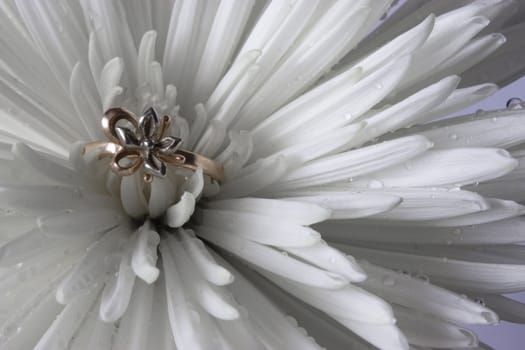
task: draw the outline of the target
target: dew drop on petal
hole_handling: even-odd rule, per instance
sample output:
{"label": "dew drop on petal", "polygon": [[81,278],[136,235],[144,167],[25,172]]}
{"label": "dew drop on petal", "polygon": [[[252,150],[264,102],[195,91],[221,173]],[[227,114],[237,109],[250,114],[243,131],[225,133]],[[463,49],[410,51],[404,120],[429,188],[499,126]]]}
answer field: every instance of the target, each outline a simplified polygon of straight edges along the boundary
{"label": "dew drop on petal", "polygon": [[475,115],[479,117],[484,115],[485,113],[486,112],[482,109],[478,109],[475,113]]}
{"label": "dew drop on petal", "polygon": [[351,112],[345,112],[343,116],[344,120],[348,121],[352,120],[353,115],[352,114]]}
{"label": "dew drop on petal", "polygon": [[508,110],[519,110],[524,108],[524,101],[519,98],[512,98],[508,100],[506,105]]}
{"label": "dew drop on petal", "polygon": [[381,189],[385,186],[384,185],[381,181],[377,180],[371,180],[368,184],[368,188],[373,189]]}
{"label": "dew drop on petal", "polygon": [[430,280],[428,276],[424,274],[417,274],[415,277],[416,279],[421,281],[426,284],[429,283],[429,279]]}

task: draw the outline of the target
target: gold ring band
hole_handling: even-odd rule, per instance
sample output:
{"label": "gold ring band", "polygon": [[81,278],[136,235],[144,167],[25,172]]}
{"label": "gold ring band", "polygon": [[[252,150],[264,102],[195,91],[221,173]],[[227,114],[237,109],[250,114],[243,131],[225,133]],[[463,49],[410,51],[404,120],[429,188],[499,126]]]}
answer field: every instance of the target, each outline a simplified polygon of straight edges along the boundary
{"label": "gold ring band", "polygon": [[[86,153],[96,149],[100,150],[99,158],[112,157],[110,166],[113,172],[120,176],[128,176],[136,173],[139,169],[144,168],[145,175],[144,180],[148,182],[152,181],[154,176],[165,176],[167,165],[185,168],[195,171],[202,167],[203,173],[219,183],[224,182],[224,171],[221,164],[200,154],[178,148],[183,140],[165,135],[169,129],[170,121],[169,116],[165,116],[159,121],[155,111],[150,107],[139,120],[133,113],[120,108],[112,108],[105,113],[102,122],[103,131],[110,141],[106,142],[96,142],[85,144],[82,152]],[[118,126],[121,121],[128,124]]]}

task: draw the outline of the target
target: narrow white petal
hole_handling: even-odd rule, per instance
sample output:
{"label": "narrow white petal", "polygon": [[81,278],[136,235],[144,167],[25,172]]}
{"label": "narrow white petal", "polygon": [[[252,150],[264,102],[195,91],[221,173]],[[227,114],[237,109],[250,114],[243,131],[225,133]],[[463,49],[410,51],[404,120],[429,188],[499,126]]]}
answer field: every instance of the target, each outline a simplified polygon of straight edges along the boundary
{"label": "narrow white petal", "polygon": [[445,149],[465,147],[485,147],[508,148],[522,143],[525,139],[525,127],[522,122],[525,112],[521,110],[509,111],[498,111],[487,113],[481,112],[481,114],[461,117],[445,121],[430,124],[421,128],[410,130],[426,137],[434,143],[434,149]]}
{"label": "narrow white petal", "polygon": [[342,192],[332,192],[328,191],[322,192],[314,192],[305,191],[297,193],[289,192],[295,196],[284,199],[316,203],[330,208],[332,212],[329,218],[333,220],[336,219],[352,219],[368,217],[392,210],[402,202],[402,198],[394,195],[376,193]]}
{"label": "narrow white petal", "polygon": [[340,288],[348,284],[348,280],[344,277],[338,274],[323,270],[303,262],[280,252],[275,249],[228,234],[212,228],[202,227],[196,231],[197,235],[257,266],[261,268],[296,282],[312,287],[327,289],[335,289]]}
{"label": "narrow white petal", "polygon": [[344,326],[373,345],[380,349],[405,350],[409,350],[409,345],[405,336],[397,326],[393,324],[382,324],[380,325],[363,322],[355,321],[345,318],[335,317],[336,320]]}
{"label": "narrow white petal", "polygon": [[208,249],[201,240],[197,238],[192,230],[186,230],[181,228],[179,231],[185,249],[194,264],[199,271],[206,280],[216,285],[226,285],[232,283],[234,279],[232,273],[220,265],[216,263]]}
{"label": "narrow white petal", "polygon": [[476,213],[468,214],[451,218],[447,218],[439,220],[434,220],[425,222],[424,225],[435,227],[449,227],[460,226],[477,225],[501,220],[516,217],[525,214],[525,206],[516,203],[512,201],[507,201],[495,199],[487,199],[486,201],[489,206],[487,210]]}
{"label": "narrow white petal", "polygon": [[133,248],[136,238],[136,233],[134,236],[129,238],[128,242],[121,255],[120,260],[120,265],[116,273],[107,280],[101,297],[100,314],[100,318],[106,322],[115,322],[122,317],[127,308],[131,298],[135,282],[135,274],[132,269],[131,264],[131,260]]}
{"label": "narrow white petal", "polygon": [[397,226],[388,225],[388,221],[382,224],[378,223],[374,223],[374,225],[343,223],[345,224],[331,223],[324,223],[318,228],[324,237],[328,239],[354,241],[361,241],[395,243],[426,244],[453,245],[492,244],[498,244],[517,243],[525,241],[525,219],[521,217],[517,217],[508,219],[477,225],[446,227],[410,226]]}
{"label": "narrow white petal", "polygon": [[[386,43],[386,44],[364,58],[357,61],[356,65],[362,66],[365,71],[373,71],[379,68],[388,61],[400,56],[413,53],[418,48],[425,42],[432,31],[435,23],[435,16],[431,14],[422,21],[422,22]],[[350,54],[351,58],[354,55],[359,55],[361,50],[365,50],[371,47],[371,41],[369,40],[362,42],[363,48],[356,48],[356,52]]]}
{"label": "narrow white petal", "polygon": [[[510,293],[520,291],[525,288],[525,281],[522,277],[525,269],[525,265],[468,261],[443,257],[439,257],[409,254],[365,248],[352,247],[335,244],[336,247],[357,257],[385,267],[427,275],[433,283],[455,289],[467,291],[486,293]],[[464,251],[465,257],[468,252]]]}
{"label": "narrow white petal", "polygon": [[[286,332],[285,334],[279,335],[279,339],[288,339],[290,332],[299,333],[306,339],[313,343],[306,348],[316,347],[339,348],[344,349],[350,347],[357,350],[372,350],[376,348],[367,342],[353,333],[338,325],[336,320],[325,314],[320,312],[313,307],[304,303],[300,300],[272,283],[268,283],[268,280],[259,274],[255,274],[244,268],[242,271],[244,274],[238,277],[249,278],[250,282],[262,293],[274,303],[282,310],[287,313],[285,325],[278,324],[274,325],[277,333]],[[268,318],[261,322],[261,328],[275,323],[271,321],[277,317],[268,314]],[[278,343],[278,348],[289,348],[295,346],[283,346]],[[266,304],[262,304],[258,311],[258,315],[263,311],[262,307]],[[260,304],[255,300],[251,299],[256,304]],[[297,348],[303,348],[298,345]],[[244,284],[242,287],[247,288]],[[267,314],[265,309],[264,315]],[[315,344],[315,340],[319,345]]]}
{"label": "narrow white petal", "polygon": [[52,288],[56,285],[53,282],[48,289],[46,286],[47,292],[35,294],[34,298],[11,314],[3,324],[2,329],[3,336],[0,340],[0,346],[7,349],[22,350],[34,347],[42,336],[47,330],[50,324],[60,313],[63,307],[55,299],[55,294]]}
{"label": "narrow white petal", "polygon": [[[74,64],[86,56],[87,40],[85,33],[77,23],[78,19],[74,16],[71,10],[65,15],[60,16],[61,11],[56,3],[43,3],[36,1],[16,1],[17,6],[29,31],[33,37],[37,46],[54,72],[59,78],[65,88]],[[66,5],[66,9],[71,6]]]}
{"label": "narrow white petal", "polygon": [[464,109],[481,101],[498,91],[498,86],[491,83],[486,83],[478,85],[472,86],[465,88],[457,89],[443,102],[436,108],[431,111],[426,113],[425,120],[430,121],[438,119]]}
{"label": "narrow white petal", "polygon": [[[277,147],[272,147],[273,143],[277,141],[281,135],[286,135],[293,131],[306,126],[305,123],[313,119],[317,115],[322,115],[327,113],[331,109],[336,108],[347,92],[351,89],[363,78],[362,69],[358,67],[346,71],[309,91],[291,102],[267,118],[253,129],[252,134],[254,141],[258,146],[254,151],[254,158],[261,154],[270,153],[267,149],[279,150]],[[272,142],[265,142],[265,140],[272,140]],[[281,137],[283,143],[285,138]]]}
{"label": "narrow white petal", "polygon": [[221,187],[221,191],[217,198],[232,198],[247,197],[263,190],[273,184],[285,175],[296,163],[293,158],[285,156],[279,155],[274,157],[272,156],[258,161],[251,166],[244,168],[242,173],[239,173],[237,177],[228,181]]}
{"label": "narrow white petal", "polygon": [[285,248],[286,251],[303,260],[311,264],[346,277],[350,282],[361,282],[367,278],[366,274],[352,257],[342,253],[336,249],[330,246],[325,241],[321,241],[313,246],[296,248]]}
{"label": "narrow white petal", "polygon": [[[435,188],[391,188],[393,189],[376,190],[372,190],[374,193],[381,192],[399,196],[403,200],[398,206],[387,212],[378,214],[370,218],[372,220],[395,220],[416,223],[426,220],[448,218],[487,210],[489,206],[485,199],[477,193],[455,189]],[[371,181],[369,187],[382,183]]]}
{"label": "narrow white petal", "polygon": [[102,137],[100,128],[93,116],[101,114],[103,106],[102,105],[96,89],[95,81],[93,81],[93,77],[82,62],[78,62],[73,68],[69,82],[69,93],[76,113],[79,117],[81,124],[83,127],[83,138],[86,139],[96,140]]}
{"label": "narrow white petal", "polygon": [[292,188],[312,186],[346,180],[392,166],[408,160],[424,152],[431,146],[426,138],[418,136],[403,138],[382,143],[371,146],[334,155],[310,162],[295,170],[289,173],[275,185],[271,187],[273,191],[285,188]]}
{"label": "narrow white petal", "polygon": [[127,214],[134,218],[140,218],[146,215],[148,210],[148,204],[144,193],[142,190],[143,182],[143,178],[137,172],[134,175],[122,177],[120,185],[121,202],[124,209]]}
{"label": "narrow white petal", "polygon": [[394,323],[393,313],[390,305],[374,295],[356,286],[349,284],[343,288],[336,290],[332,290],[305,288],[295,283],[274,275],[265,273],[266,276],[282,288],[296,297],[333,317],[347,319],[355,321],[381,325]]}
{"label": "narrow white petal", "polygon": [[248,198],[243,198],[227,200],[220,200],[207,203],[206,208],[215,209],[222,211],[246,212],[275,218],[285,213],[285,220],[301,225],[307,226],[319,222],[323,221],[329,218],[331,213],[329,209],[323,206],[304,202],[299,199],[278,200],[259,198]]}
{"label": "narrow white petal", "polygon": [[437,68],[439,75],[448,74],[460,74],[474,66],[499,49],[502,45],[506,43],[506,39],[501,33],[494,33],[474,39],[453,56],[448,59]]}
{"label": "narrow white petal", "polygon": [[46,332],[42,337],[34,348],[36,350],[61,349],[67,349],[67,346],[86,315],[94,303],[98,294],[98,290],[93,290],[88,294],[77,297],[74,301],[67,305],[57,317]]}
{"label": "narrow white petal", "polygon": [[399,326],[403,331],[410,343],[414,345],[429,346],[440,348],[463,347],[469,348],[478,345],[478,340],[476,335],[471,331],[453,324],[434,319],[408,310],[402,307],[396,307],[394,310]]}
{"label": "narrow white petal", "polygon": [[156,281],[160,272],[156,266],[157,258],[157,249],[160,242],[160,237],[158,233],[143,226],[143,227],[138,230],[138,235],[132,256],[131,265],[134,272],[137,276],[147,283],[150,284]]}
{"label": "narrow white petal", "polygon": [[202,54],[200,58],[199,65],[195,75],[191,101],[204,101],[209,95],[223,73],[226,66],[241,35],[255,1],[221,1],[219,5]]}
{"label": "narrow white petal", "polygon": [[456,76],[450,76],[422,90],[394,105],[365,118],[366,126],[360,135],[350,142],[353,147],[374,139],[382,135],[404,127],[408,127],[415,123],[421,123],[426,121],[428,110],[432,109],[445,100],[452,92],[456,87],[460,79]]}
{"label": "narrow white petal", "polygon": [[14,156],[14,165],[15,171],[22,170],[18,175],[23,177],[23,173],[30,173],[32,177],[39,178],[43,178],[54,184],[60,184],[66,186],[78,186],[85,183],[75,172],[50,159],[49,157],[42,153],[34,150],[22,143],[13,144],[12,152]]}
{"label": "narrow white petal", "polygon": [[157,178],[150,184],[150,193],[148,201],[148,206],[149,216],[152,218],[157,218],[164,214],[166,208],[173,204],[176,200],[176,188],[174,184],[170,180],[162,178]]}
{"label": "narrow white petal", "polygon": [[[366,1],[358,2],[336,2],[317,19],[296,45],[270,77],[264,81],[263,85],[246,104],[240,112],[240,118],[235,127],[241,129],[248,129],[255,125],[264,117],[281,106],[294,96],[305,89],[309,84],[317,80],[325,70],[329,69],[351,47],[357,43],[351,39],[355,38],[356,30],[365,21],[370,10]],[[261,100],[267,101],[265,104],[259,104]]]}
{"label": "narrow white petal", "polygon": [[188,192],[195,198],[199,198],[202,193],[204,185],[204,180],[203,169],[199,167],[199,168],[195,170],[189,178],[184,183],[180,190],[182,192]]}
{"label": "narrow white petal", "polygon": [[57,244],[56,240],[47,237],[38,229],[34,229],[8,242],[0,247],[0,266],[4,267],[11,266],[24,261],[38,253],[50,248]]}
{"label": "narrow white petal", "polygon": [[[123,89],[120,85],[124,68],[124,62],[122,58],[116,56],[116,58],[109,60],[104,66],[100,74],[98,82],[99,95],[103,98],[102,102],[102,106],[96,105],[91,101],[90,110],[91,112],[95,112],[95,107],[101,108],[104,112],[111,107],[114,107],[114,103],[117,96],[123,93]],[[78,107],[88,107],[81,104],[81,98],[86,96],[77,96],[77,103]],[[73,78],[70,84],[72,87],[70,88],[73,92]],[[96,129],[100,135],[98,124]],[[77,87],[78,91],[82,91],[80,87]],[[75,83],[80,84],[80,81]],[[92,120],[93,120],[92,115],[90,115]]]}
{"label": "narrow white petal", "polygon": [[492,309],[499,315],[501,319],[509,322],[525,324],[525,305],[513,299],[504,296],[491,294],[481,294],[479,297],[486,305]]}
{"label": "narrow white petal", "polygon": [[[362,74],[362,68],[358,66],[350,69],[331,79],[282,108],[257,126],[254,130],[254,141],[261,144],[262,152],[273,149],[277,150],[279,145],[289,146],[294,145],[287,138],[304,139],[306,133],[311,138],[322,137],[329,131],[333,131],[356,120],[367,111],[382,100],[399,84],[410,64],[411,56],[404,56],[385,65],[378,70],[366,75]],[[278,143],[272,147],[273,143]]]}
{"label": "narrow white petal", "polygon": [[[498,30],[506,39],[506,44],[501,47],[498,51],[479,64],[471,68],[462,75],[466,84],[477,84],[490,81],[501,86],[505,86],[513,81],[522,74],[524,68],[524,63],[519,58],[523,51],[524,45],[522,38],[525,30],[525,24],[520,21],[509,22],[507,27]],[[520,16],[519,12],[513,11],[511,8],[508,13],[512,13]],[[506,67],[506,69],[501,69],[501,67]]]}
{"label": "narrow white petal", "polygon": [[294,325],[289,321],[289,317],[285,315],[281,309],[274,305],[262,291],[254,286],[240,273],[216,254],[216,258],[223,264],[230,269],[235,277],[235,283],[230,287],[234,295],[246,308],[250,316],[260,329],[261,336],[263,341],[269,339],[283,349],[293,348],[309,350],[317,350],[320,348],[313,340],[302,333],[298,327]]}
{"label": "narrow white petal", "polygon": [[415,64],[411,65],[410,74],[407,79],[403,81],[402,88],[407,88],[412,87],[417,89],[417,84],[432,75],[444,61],[448,59],[454,55],[468,43],[473,37],[489,24],[489,20],[485,17],[478,15],[474,15],[465,11],[455,11],[437,17],[434,25],[433,30],[428,39],[416,52],[414,58]]}
{"label": "narrow white petal", "polygon": [[167,225],[175,228],[180,227],[189,220],[195,209],[196,200],[194,196],[189,192],[184,192],[177,203],[173,205],[167,209],[164,219]]}
{"label": "narrow white petal", "polygon": [[373,180],[380,182],[386,187],[392,187],[459,186],[481,182],[499,177],[511,171],[518,165],[518,161],[511,157],[509,153],[503,149],[481,148],[459,148],[461,149],[437,150],[431,150],[418,157],[413,158],[404,163],[368,175],[364,178],[356,180],[352,184],[358,187],[366,187],[369,182]]}
{"label": "narrow white petal", "polygon": [[188,256],[185,250],[175,238],[171,236],[168,239],[168,243],[173,255],[174,260],[180,270],[182,281],[187,285],[187,289],[196,292],[195,298],[205,311],[214,317],[221,320],[234,320],[240,317],[239,311],[229,300],[224,290],[220,287],[214,287],[205,280],[198,272],[192,261]]}
{"label": "narrow white petal", "polygon": [[57,299],[60,303],[65,304],[69,303],[78,295],[83,293],[97,283],[102,281],[106,276],[107,270],[111,269],[111,259],[104,259],[116,251],[121,244],[121,240],[126,236],[127,231],[121,228],[116,228],[102,237],[95,245],[91,247],[82,260],[72,270],[57,289]]}
{"label": "narrow white petal", "polygon": [[286,217],[282,218],[277,223],[274,216],[262,215],[258,213],[229,211],[225,210],[206,209],[199,212],[203,223],[207,228],[219,230],[225,234],[263,244],[280,247],[301,247],[314,245],[321,240],[320,234],[314,230],[296,223],[292,220],[287,220]]}
{"label": "narrow white petal", "polygon": [[112,349],[117,350],[140,350],[145,348],[151,320],[152,305],[153,301],[154,287],[137,280],[129,306],[121,321],[120,320],[118,331],[115,337]]}
{"label": "narrow white petal", "polygon": [[195,319],[192,315],[192,309],[194,306],[187,302],[188,298],[184,291],[181,278],[174,261],[166,241],[160,243],[160,248],[165,274],[165,285],[167,301],[167,310],[169,318],[169,322],[177,348],[186,348],[200,350],[206,349],[202,337],[198,335],[199,329],[198,325]]}
{"label": "narrow white petal", "polygon": [[368,263],[361,265],[368,275],[368,279],[360,283],[361,287],[377,295],[381,295],[386,300],[391,303],[404,306],[411,309],[415,309],[419,312],[454,322],[476,324],[494,324],[498,322],[498,317],[494,312],[481,305],[458,294],[431,284],[422,276],[413,277]]}
{"label": "narrow white petal", "polygon": [[109,231],[122,223],[124,219],[121,211],[114,210],[106,208],[96,209],[79,211],[77,210],[66,210],[38,217],[37,220],[38,227],[42,233],[49,237],[70,237],[79,237],[83,235],[94,235]]}

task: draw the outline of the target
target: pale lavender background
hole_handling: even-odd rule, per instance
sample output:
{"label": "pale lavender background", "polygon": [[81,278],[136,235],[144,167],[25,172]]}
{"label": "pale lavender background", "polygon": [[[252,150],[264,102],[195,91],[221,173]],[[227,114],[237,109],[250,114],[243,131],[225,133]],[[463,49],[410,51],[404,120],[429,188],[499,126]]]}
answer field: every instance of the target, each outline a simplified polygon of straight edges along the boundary
{"label": "pale lavender background", "polygon": [[[491,346],[497,350],[525,350],[525,325],[502,322],[497,326],[470,327],[478,333],[480,340]],[[479,109],[491,110],[504,108],[508,100],[513,97],[517,97],[525,100],[525,77],[500,90],[489,98],[465,110],[460,114],[472,113]],[[511,295],[511,297],[525,303],[525,293]]]}

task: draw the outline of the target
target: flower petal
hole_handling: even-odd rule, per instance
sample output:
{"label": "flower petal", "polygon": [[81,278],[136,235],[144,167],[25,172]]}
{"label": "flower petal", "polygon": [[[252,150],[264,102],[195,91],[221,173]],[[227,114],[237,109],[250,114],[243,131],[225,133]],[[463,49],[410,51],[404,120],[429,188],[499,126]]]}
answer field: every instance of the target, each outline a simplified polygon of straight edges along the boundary
{"label": "flower petal", "polygon": [[348,280],[341,275],[323,270],[298,260],[280,252],[275,249],[229,234],[224,233],[220,230],[206,227],[200,227],[196,232],[197,235],[218,246],[261,268],[296,282],[312,287],[324,289],[337,289],[348,284]]}
{"label": "flower petal", "polygon": [[380,182],[386,187],[404,188],[408,187],[443,186],[459,186],[477,183],[499,177],[513,170],[518,165],[518,161],[511,157],[509,153],[503,149],[479,148],[460,148],[444,150],[431,150],[418,157],[414,157],[403,164],[393,166],[365,176],[352,182],[355,187],[366,187],[372,180]]}
{"label": "flower petal", "polygon": [[284,178],[280,180],[278,184],[272,186],[271,190],[276,191],[290,188],[307,187],[351,179],[357,176],[362,175],[406,161],[426,151],[431,145],[426,138],[419,136],[414,136],[390,141],[322,158],[305,164],[299,168],[286,174]]}
{"label": "flower petal", "polygon": [[262,244],[280,247],[299,247],[310,246],[320,241],[320,234],[309,227],[305,227],[283,217],[276,222],[275,217],[257,213],[210,209],[199,210],[200,221],[209,229],[215,229],[229,235],[235,236],[241,239],[245,239]]}
{"label": "flower petal", "polygon": [[326,220],[330,217],[330,210],[320,205],[312,204],[303,202],[299,199],[295,200],[292,198],[288,200],[276,200],[270,199],[245,197],[245,198],[234,199],[213,201],[207,204],[207,208],[231,212],[243,212],[266,216],[270,218],[274,218],[286,213],[284,220],[297,224],[306,226]]}

